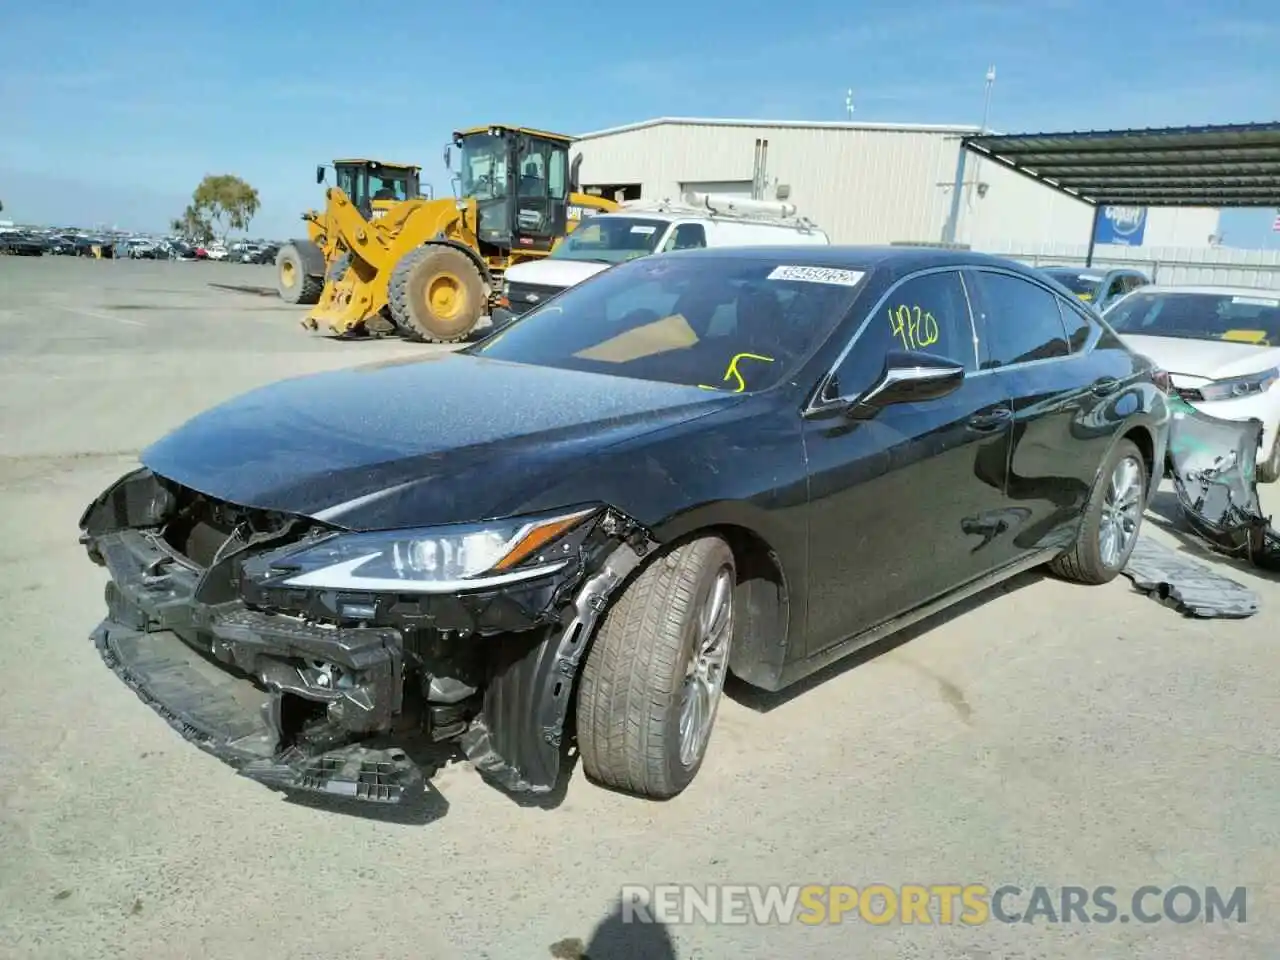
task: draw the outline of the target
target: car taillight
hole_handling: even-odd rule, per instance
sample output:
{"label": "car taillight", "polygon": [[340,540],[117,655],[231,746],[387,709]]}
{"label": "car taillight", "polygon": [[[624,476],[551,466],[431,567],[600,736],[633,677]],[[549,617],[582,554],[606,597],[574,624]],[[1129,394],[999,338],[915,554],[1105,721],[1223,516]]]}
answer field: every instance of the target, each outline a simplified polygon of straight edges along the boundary
{"label": "car taillight", "polygon": [[1174,391],[1170,374],[1162,369],[1158,368],[1154,368],[1151,375],[1153,383],[1163,392],[1171,395]]}

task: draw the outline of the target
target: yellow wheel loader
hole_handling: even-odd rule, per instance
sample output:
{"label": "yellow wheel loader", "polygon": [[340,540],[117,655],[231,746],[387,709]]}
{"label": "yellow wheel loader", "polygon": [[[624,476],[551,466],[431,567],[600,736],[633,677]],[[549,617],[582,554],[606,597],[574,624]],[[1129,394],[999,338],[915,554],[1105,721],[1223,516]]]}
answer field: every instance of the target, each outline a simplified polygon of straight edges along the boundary
{"label": "yellow wheel loader", "polygon": [[[500,291],[503,272],[513,264],[544,256],[587,215],[620,208],[614,201],[578,192],[577,175],[580,157],[569,163],[570,136],[519,127],[490,125],[456,131],[444,154],[445,166],[452,170],[453,149],[458,150],[457,193],[462,199],[413,199],[396,204],[379,217],[371,217],[341,184],[326,190],[325,237],[319,260],[330,264],[318,302],[303,322],[304,327],[350,337],[398,333],[411,340],[449,343],[466,338],[490,310]],[[326,261],[322,252],[331,245],[336,257]]]}
{"label": "yellow wheel loader", "polygon": [[[309,210],[301,216],[307,227],[308,238],[293,240],[281,247],[277,255],[277,289],[282,299],[289,303],[311,305],[319,301],[327,274],[341,272],[344,266],[338,232],[330,217],[331,207],[323,211]],[[332,163],[336,184],[367,220],[377,220],[403,202],[431,198],[431,189],[427,186],[425,196],[420,181],[420,166],[365,159],[336,159]],[[316,182],[321,185],[326,179],[326,167],[321,165],[316,168]]]}

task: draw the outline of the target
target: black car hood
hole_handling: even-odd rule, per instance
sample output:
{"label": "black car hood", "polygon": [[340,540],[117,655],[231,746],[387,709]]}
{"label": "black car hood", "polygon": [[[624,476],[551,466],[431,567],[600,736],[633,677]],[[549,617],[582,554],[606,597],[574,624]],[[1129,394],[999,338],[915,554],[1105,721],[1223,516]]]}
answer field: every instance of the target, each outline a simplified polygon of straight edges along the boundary
{"label": "black car hood", "polygon": [[740,398],[693,387],[511,363],[457,354],[441,354],[289,379],[247,393],[200,414],[142,452],[141,462],[155,473],[206,495],[239,505],[314,517],[353,530],[490,519],[515,513],[548,482],[547,472],[590,469],[580,458],[614,444],[709,413]]}

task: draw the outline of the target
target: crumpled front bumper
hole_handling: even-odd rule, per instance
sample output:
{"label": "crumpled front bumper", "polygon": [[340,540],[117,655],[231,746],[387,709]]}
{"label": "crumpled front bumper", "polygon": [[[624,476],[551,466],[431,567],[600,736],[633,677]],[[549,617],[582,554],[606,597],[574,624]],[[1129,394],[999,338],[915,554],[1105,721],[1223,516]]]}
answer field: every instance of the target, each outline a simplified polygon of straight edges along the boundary
{"label": "crumpled front bumper", "polygon": [[1263,422],[1256,420],[1228,420],[1215,417],[1181,400],[1175,406],[1170,433],[1169,449],[1175,491],[1184,518],[1198,535],[1225,552],[1243,558],[1260,567],[1280,569],[1280,533],[1270,526],[1270,518],[1263,514],[1256,484],[1256,464],[1265,447]]}
{"label": "crumpled front bumper", "polygon": [[[378,735],[388,733],[401,705],[403,650],[398,632],[388,628],[342,628],[311,625],[292,618],[247,610],[242,603],[202,604],[194,598],[201,573],[180,561],[147,531],[125,530],[97,537],[94,546],[112,575],[105,591],[109,614],[91,634],[105,664],[185,738],[250,777],[280,790],[315,792],[394,804],[423,787],[424,773],[402,748]],[[361,741],[299,746],[286,742],[286,694],[292,692],[323,707],[332,726]]]}

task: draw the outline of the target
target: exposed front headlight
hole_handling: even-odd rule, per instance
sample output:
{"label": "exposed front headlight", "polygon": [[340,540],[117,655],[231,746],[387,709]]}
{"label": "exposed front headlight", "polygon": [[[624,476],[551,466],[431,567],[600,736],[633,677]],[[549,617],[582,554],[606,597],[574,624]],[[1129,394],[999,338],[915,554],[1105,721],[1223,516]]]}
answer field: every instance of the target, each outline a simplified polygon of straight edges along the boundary
{"label": "exposed front headlight", "polygon": [[1216,401],[1248,396],[1264,392],[1280,378],[1280,367],[1259,372],[1215,381],[1201,386],[1199,392],[1205,401]]}
{"label": "exposed front headlight", "polygon": [[246,563],[246,573],[266,586],[410,593],[448,593],[485,588],[536,578],[564,568],[573,557],[539,552],[598,511],[596,507],[554,516],[451,527],[331,535],[313,543],[288,547]]}

